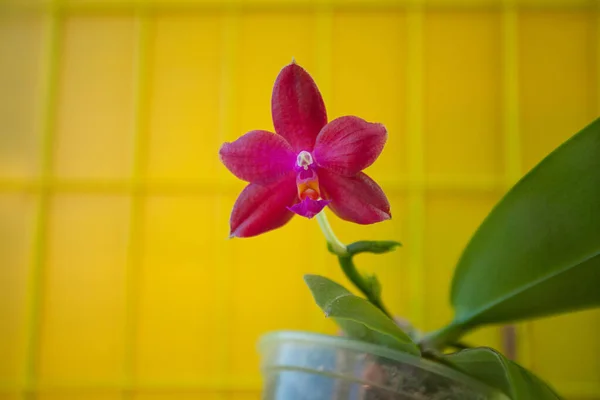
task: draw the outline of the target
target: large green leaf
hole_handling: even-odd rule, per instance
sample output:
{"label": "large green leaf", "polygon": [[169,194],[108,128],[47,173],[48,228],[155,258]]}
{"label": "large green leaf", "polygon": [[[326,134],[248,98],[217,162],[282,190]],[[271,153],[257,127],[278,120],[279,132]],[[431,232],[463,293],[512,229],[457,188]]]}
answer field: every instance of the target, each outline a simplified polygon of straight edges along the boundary
{"label": "large green leaf", "polygon": [[318,306],[324,311],[326,316],[333,318],[344,331],[350,337],[396,349],[416,355],[420,355],[419,349],[409,336],[405,333],[388,317],[379,309],[367,300],[354,295],[343,287],[327,278],[316,275],[305,275],[304,279],[309,287]]}
{"label": "large green leaf", "polygon": [[470,328],[480,324],[505,322],[576,310],[600,305],[600,176],[600,118],[555,150],[513,187],[492,211],[477,231],[466,248],[458,264],[452,284],[451,301],[455,309],[454,327]]}
{"label": "large green leaf", "polygon": [[553,391],[546,383],[529,371],[514,362],[509,360],[495,350],[488,348],[474,348],[443,356],[444,361],[459,370],[483,382],[504,392],[513,400],[557,400],[561,397]]}

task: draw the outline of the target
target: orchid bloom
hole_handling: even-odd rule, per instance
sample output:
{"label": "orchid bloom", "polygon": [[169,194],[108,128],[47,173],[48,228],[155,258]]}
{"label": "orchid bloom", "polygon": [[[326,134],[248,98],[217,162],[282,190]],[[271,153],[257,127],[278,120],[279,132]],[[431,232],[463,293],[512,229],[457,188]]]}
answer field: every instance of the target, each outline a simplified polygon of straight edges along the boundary
{"label": "orchid bloom", "polygon": [[355,116],[340,117],[328,123],[325,106],[321,95],[313,79],[303,68],[293,62],[281,70],[274,84],[271,104],[273,122],[276,134],[261,130],[250,131],[233,142],[223,144],[219,152],[222,163],[237,177],[249,183],[237,198],[230,219],[231,237],[250,237],[284,226],[295,214],[311,218],[327,206],[342,219],[360,224],[373,224],[390,218],[390,205],[383,191],[371,178],[361,171],[371,165],[383,150],[387,137],[384,125],[367,122]]}

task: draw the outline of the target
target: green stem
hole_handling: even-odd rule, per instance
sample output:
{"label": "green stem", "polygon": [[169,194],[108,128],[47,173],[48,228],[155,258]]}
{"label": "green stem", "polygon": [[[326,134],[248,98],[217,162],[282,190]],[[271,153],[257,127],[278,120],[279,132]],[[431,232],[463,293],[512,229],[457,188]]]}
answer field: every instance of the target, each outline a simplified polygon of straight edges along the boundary
{"label": "green stem", "polygon": [[[380,309],[385,314],[393,320],[391,313],[387,310],[378,294],[373,291],[371,287],[354,265],[353,258],[354,253],[348,252],[348,247],[341,242],[336,236],[331,227],[323,209],[316,217],[322,231],[332,252],[337,255],[342,270],[346,276],[365,296],[369,301]],[[435,351],[442,350],[449,345],[458,348],[467,348],[467,346],[457,340],[470,328],[462,324],[456,323],[452,323],[441,329],[433,332],[427,335],[421,340],[420,345],[423,350],[431,350]],[[394,242],[396,246],[400,244]]]}
{"label": "green stem", "polygon": [[332,251],[337,255],[341,257],[348,255],[347,247],[337,238],[333,231],[323,209],[316,217],[321,230],[323,233]]}
{"label": "green stem", "polygon": [[391,319],[393,319],[392,315],[386,308],[382,302],[380,297],[372,291],[363,277],[358,271],[355,266],[351,256],[340,256],[338,259],[343,271],[348,278],[366,297],[370,302],[376,306]]}
{"label": "green stem", "polygon": [[393,319],[390,313],[382,303],[380,296],[373,292],[364,278],[356,268],[353,261],[352,256],[348,251],[347,246],[342,243],[336,236],[333,231],[325,214],[325,211],[321,211],[316,217],[320,227],[330,247],[331,251],[337,255],[341,268],[348,279],[363,293],[367,299],[381,310],[384,314]]}

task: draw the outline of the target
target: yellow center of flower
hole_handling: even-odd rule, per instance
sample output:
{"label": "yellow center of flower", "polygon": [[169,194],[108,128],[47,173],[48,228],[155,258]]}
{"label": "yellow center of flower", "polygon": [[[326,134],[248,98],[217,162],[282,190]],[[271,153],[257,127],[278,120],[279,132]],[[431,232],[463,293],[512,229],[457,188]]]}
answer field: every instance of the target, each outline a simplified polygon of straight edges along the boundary
{"label": "yellow center of flower", "polygon": [[302,200],[308,198],[312,200],[318,200],[320,197],[319,189],[318,178],[305,182],[297,182],[298,193],[298,197]]}

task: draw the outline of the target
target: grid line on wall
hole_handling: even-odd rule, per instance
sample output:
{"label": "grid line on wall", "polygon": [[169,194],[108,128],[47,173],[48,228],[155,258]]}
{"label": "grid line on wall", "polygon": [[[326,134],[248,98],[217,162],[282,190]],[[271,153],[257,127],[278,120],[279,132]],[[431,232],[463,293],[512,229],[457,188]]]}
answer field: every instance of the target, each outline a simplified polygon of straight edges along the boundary
{"label": "grid line on wall", "polygon": [[[47,232],[50,210],[50,194],[49,185],[44,184],[37,193],[38,201],[32,253],[32,262],[28,277],[27,304],[28,311],[26,332],[27,336],[26,365],[24,388],[20,388],[24,393],[24,399],[33,398],[35,393],[26,389],[38,384],[40,368],[40,332],[42,328],[44,293],[44,271],[48,242]],[[57,90],[59,71],[59,51],[62,19],[57,8],[53,7],[44,16],[44,41],[43,45],[44,53],[44,84],[42,100],[41,149],[40,156],[41,162],[40,181],[46,183],[50,181],[53,167],[53,152],[54,146]]]}
{"label": "grid line on wall", "polygon": [[[220,88],[219,127],[218,133],[219,137],[218,144],[226,141],[227,133],[232,131],[232,124],[235,117],[232,113],[235,109],[236,87],[235,83],[236,73],[236,64],[238,49],[239,25],[239,9],[230,7],[222,16],[221,40],[222,44]],[[234,386],[232,379],[229,375],[229,364],[231,353],[229,346],[231,342],[231,328],[230,317],[233,306],[229,295],[233,274],[230,255],[225,246],[225,238],[218,238],[216,252],[216,282],[218,298],[216,306],[218,310],[218,327],[220,339],[219,348],[219,363],[217,367],[219,379],[223,380],[227,387]],[[223,214],[223,201],[217,201],[215,205],[215,220],[213,226],[217,227]],[[220,168],[219,175],[220,181],[225,179],[224,171]],[[225,393],[221,393],[220,397],[225,399]]]}
{"label": "grid line on wall", "polygon": [[425,221],[424,164],[423,107],[423,10],[421,5],[416,4],[407,11],[407,76],[407,114],[406,126],[407,136],[409,181],[408,200],[408,234],[407,241],[409,285],[410,319],[415,326],[422,326],[424,321],[423,309],[424,279],[423,275],[424,255],[424,241],[423,234]]}
{"label": "grid line on wall", "polygon": [[[316,4],[320,6],[341,7],[345,9],[361,11],[368,10],[410,9],[416,4],[421,4],[432,10],[488,10],[501,11],[507,3],[513,3],[526,10],[566,10],[595,9],[598,3],[594,0],[426,0],[354,0],[350,3],[345,0],[316,0],[311,4],[307,4],[307,0],[267,1],[227,0],[183,0],[179,1],[167,0],[121,0],[117,1],[105,0],[61,0],[61,8],[71,11],[102,12],[106,11],[127,10],[138,8],[162,12],[181,11],[208,11],[228,9],[233,7],[242,8],[246,10],[294,10],[311,8]],[[48,10],[54,6],[54,0],[43,0],[36,2],[17,0],[5,0],[2,6],[7,9],[15,9],[36,12]]]}
{"label": "grid line on wall", "polygon": [[[333,84],[332,80],[333,66],[333,10],[321,0],[319,0],[321,3],[316,10],[315,19],[315,27],[316,47],[315,51],[316,61],[315,65],[316,71],[315,77],[326,105],[331,104],[332,100]],[[331,263],[331,254],[315,251],[314,254],[321,254],[321,256],[315,264],[315,269],[320,275],[329,276],[333,269],[338,268],[335,261]],[[307,303],[306,308],[310,313],[312,323],[311,328],[318,332],[325,332],[331,322],[319,312],[314,312],[314,304]],[[311,247],[315,250],[322,249],[324,242],[321,234],[311,235]],[[329,209],[322,212],[328,213]],[[316,226],[311,229],[318,229]]]}
{"label": "grid line on wall", "polygon": [[257,377],[229,376],[225,378],[205,378],[192,381],[158,383],[148,382],[134,382],[130,384],[122,382],[95,382],[44,384],[37,383],[25,385],[17,384],[0,384],[0,398],[4,395],[11,395],[27,393],[30,399],[40,400],[35,397],[38,392],[50,395],[65,395],[76,393],[96,394],[101,393],[115,393],[119,392],[137,394],[141,392],[164,393],[172,393],[176,392],[189,393],[216,392],[221,391],[229,394],[233,392],[254,392],[262,390],[262,380]]}
{"label": "grid line on wall", "polygon": [[[149,16],[143,10],[137,10],[134,16],[134,57],[133,61],[134,93],[132,138],[133,142],[133,157],[130,183],[128,188],[131,194],[129,218],[129,230],[126,273],[126,311],[124,348],[123,352],[124,360],[124,381],[127,388],[134,385],[136,373],[136,344],[138,329],[136,318],[138,308],[139,288],[137,283],[141,274],[140,268],[141,236],[143,229],[143,217],[145,195],[142,191],[142,186],[146,161],[146,139],[147,131],[145,123],[145,119],[148,74],[147,67],[149,42]],[[124,400],[132,398],[132,391],[124,389],[123,396]]]}
{"label": "grid line on wall", "polygon": [[[107,180],[103,179],[91,180],[63,179],[52,178],[40,180],[36,179],[27,179],[21,180],[0,178],[0,193],[28,192],[35,193],[43,190],[61,192],[96,194],[108,193],[113,194],[130,194],[133,190],[132,180]],[[499,179],[491,176],[485,177],[470,178],[460,175],[430,175],[423,181],[415,181],[407,176],[400,176],[395,180],[379,180],[386,190],[392,193],[400,193],[416,189],[423,189],[429,191],[460,190],[465,191],[497,191],[506,188],[505,178]],[[137,190],[150,194],[211,194],[216,192],[236,195],[239,191],[239,187],[230,181],[223,178],[221,182],[213,181],[193,181],[187,182],[163,180],[157,181],[141,181],[137,183]]]}
{"label": "grid line on wall", "polygon": [[[517,49],[516,14],[511,1],[507,0],[501,15],[502,21],[502,75],[503,117],[504,173],[507,187],[510,188],[512,181],[518,179],[520,163],[510,157],[519,157],[518,115],[517,98],[518,83],[517,78]],[[500,330],[501,340],[503,353],[510,359],[521,358],[517,352],[521,352],[523,348],[518,340],[523,336],[518,334],[519,328],[515,325],[505,325]]]}
{"label": "grid line on wall", "polygon": [[518,14],[514,5],[507,5],[502,13],[503,28],[503,67],[502,65],[503,77],[504,139],[504,157],[506,185],[507,190],[521,177],[522,170],[520,142],[521,143],[519,127],[518,60]]}
{"label": "grid line on wall", "polygon": [[[502,15],[502,41],[503,63],[502,67],[503,99],[503,120],[504,166],[506,183],[503,189],[508,190],[519,180],[522,174],[521,149],[521,142],[519,124],[519,88],[518,65],[518,12],[513,0],[507,0]],[[532,361],[529,344],[529,335],[530,331],[528,322],[524,322],[513,325],[507,325],[501,330],[504,344],[504,351],[507,356],[516,358],[524,366],[528,368],[532,366]]]}

